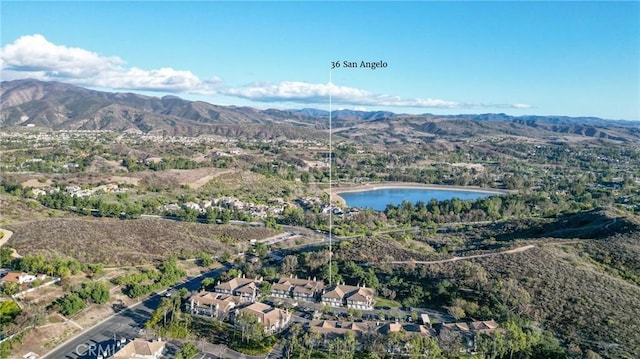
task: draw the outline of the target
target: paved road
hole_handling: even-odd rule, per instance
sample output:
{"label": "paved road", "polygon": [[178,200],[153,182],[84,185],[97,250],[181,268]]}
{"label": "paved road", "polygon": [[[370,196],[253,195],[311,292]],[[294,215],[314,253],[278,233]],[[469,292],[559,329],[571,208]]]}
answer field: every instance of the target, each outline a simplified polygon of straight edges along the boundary
{"label": "paved road", "polygon": [[[81,358],[86,359],[94,359],[98,357],[99,351],[113,353],[115,344],[114,339],[118,340],[122,338],[132,339],[141,336],[140,329],[144,327],[144,323],[148,320],[153,312],[159,305],[162,295],[156,294],[88,329],[41,357],[41,358],[58,359],[62,358],[69,359]],[[203,278],[217,276],[231,267],[223,266],[214,270],[193,278],[174,287],[177,289],[186,288],[191,291],[197,290]]]}

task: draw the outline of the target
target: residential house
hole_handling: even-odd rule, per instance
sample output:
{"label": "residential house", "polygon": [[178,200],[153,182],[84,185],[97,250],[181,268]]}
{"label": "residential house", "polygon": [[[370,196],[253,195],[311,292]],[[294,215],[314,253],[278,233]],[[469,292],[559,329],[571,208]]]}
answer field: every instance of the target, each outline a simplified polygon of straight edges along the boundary
{"label": "residential house", "polygon": [[225,319],[231,311],[237,304],[240,299],[228,294],[208,292],[209,291],[202,291],[191,296],[187,304],[187,308],[192,314],[205,316],[220,319]]}
{"label": "residential house", "polygon": [[477,321],[466,323],[465,322],[449,323],[442,324],[441,330],[449,330],[459,332],[463,338],[467,352],[471,353],[476,351],[476,339],[479,334],[488,334],[498,330],[499,325],[495,321],[491,320],[489,321]]}
{"label": "residential house", "polygon": [[374,297],[375,293],[373,289],[365,286],[351,286],[342,284],[344,285],[337,285],[333,287],[328,291],[323,294],[321,298],[322,304],[336,307],[345,306],[349,308],[364,310],[372,310],[374,305]]}
{"label": "residential house", "polygon": [[36,280],[42,280],[46,279],[46,275],[42,274],[36,275],[32,275],[27,273],[21,272],[9,272],[2,278],[2,282],[12,282],[20,284],[30,283]]}
{"label": "residential house", "polygon": [[469,326],[470,330],[476,333],[488,334],[493,332],[497,330],[499,326],[498,323],[493,320],[489,320],[491,321],[476,321],[469,323]]}
{"label": "residential house", "polygon": [[422,324],[427,325],[430,327],[431,327],[431,321],[429,316],[427,313],[423,313],[421,314],[420,315],[420,322],[421,320]]}
{"label": "residential house", "polygon": [[386,335],[391,333],[400,332],[402,331],[402,325],[398,323],[387,323],[385,324],[379,328],[379,332]]}
{"label": "residential house", "polygon": [[280,331],[287,327],[291,319],[291,315],[288,311],[272,307],[263,303],[255,302],[239,310],[236,310],[237,313],[242,312],[256,316],[259,323],[262,323],[266,332],[272,334]]}
{"label": "residential house", "polygon": [[380,327],[379,332],[383,334],[387,334],[395,332],[404,332],[423,335],[426,336],[435,336],[436,334],[434,330],[424,325],[413,324],[387,323]]}
{"label": "residential house", "polygon": [[138,338],[133,340],[124,346],[109,359],[157,359],[161,358],[163,352],[166,344],[166,342],[160,340],[150,341]]}
{"label": "residential house", "polygon": [[375,323],[370,323],[362,322],[360,323],[348,321],[315,320],[311,320],[308,325],[308,331],[322,335],[325,340],[330,340],[334,338],[343,336],[349,332],[353,333],[357,338],[370,331],[375,331],[377,327]]}
{"label": "residential house", "polygon": [[276,297],[287,298],[292,297],[297,300],[315,302],[321,294],[325,284],[321,281],[317,281],[315,277],[313,280],[309,279],[289,278],[280,278],[279,282],[273,285],[271,295]]}
{"label": "residential house", "polygon": [[45,190],[37,188],[33,188],[32,191],[33,197],[37,198],[37,197],[41,195],[45,195],[48,193]]}
{"label": "residential house", "polygon": [[490,333],[494,331],[499,327],[498,323],[493,320],[488,321],[477,321],[466,323],[467,322],[448,323],[442,324],[442,328],[449,330],[457,331],[463,334],[470,333]]}
{"label": "residential house", "polygon": [[435,337],[436,335],[436,331],[429,326],[425,325],[413,324],[404,324],[403,327],[404,330],[409,333],[413,333],[422,335],[426,336]]}
{"label": "residential house", "polygon": [[252,279],[243,277],[237,277],[224,282],[220,282],[214,287],[215,292],[219,293],[228,294],[240,297],[240,303],[255,302],[259,294],[259,286],[262,281],[262,278],[258,278]]}
{"label": "residential house", "polygon": [[186,202],[184,203],[183,203],[182,207],[186,209],[190,209],[202,213],[204,212],[204,210],[200,205],[200,204],[193,202]]}

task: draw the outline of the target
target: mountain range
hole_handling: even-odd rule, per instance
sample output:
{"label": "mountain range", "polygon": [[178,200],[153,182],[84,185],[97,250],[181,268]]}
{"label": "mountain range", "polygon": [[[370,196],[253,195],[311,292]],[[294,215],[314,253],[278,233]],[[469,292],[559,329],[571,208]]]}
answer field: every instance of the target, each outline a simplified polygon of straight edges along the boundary
{"label": "mountain range", "polygon": [[[222,106],[200,101],[188,101],[175,96],[154,97],[131,93],[107,92],[92,90],[64,83],[24,79],[11,81],[5,81],[0,84],[0,126],[8,128],[30,124],[51,129],[108,130],[169,135],[195,136],[204,134],[265,139],[316,138],[325,134],[329,126],[329,111],[309,108],[295,110],[259,109],[248,107]],[[331,113],[332,126],[335,135],[359,141],[376,142],[409,142],[448,138],[460,139],[478,135],[483,136],[505,135],[547,138],[557,138],[569,136],[587,137],[629,142],[640,142],[640,122],[606,120],[594,117],[538,116],[510,116],[505,114],[443,115],[424,114],[420,115],[401,114],[385,111],[368,111],[338,110]]]}

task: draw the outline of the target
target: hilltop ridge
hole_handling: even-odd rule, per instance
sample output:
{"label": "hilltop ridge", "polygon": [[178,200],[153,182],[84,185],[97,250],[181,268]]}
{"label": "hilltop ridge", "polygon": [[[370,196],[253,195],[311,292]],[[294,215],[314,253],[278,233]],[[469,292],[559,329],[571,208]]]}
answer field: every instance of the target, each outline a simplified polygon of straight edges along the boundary
{"label": "hilltop ridge", "polygon": [[[309,108],[298,110],[257,109],[249,107],[222,106],[200,101],[189,101],[173,95],[154,97],[131,93],[97,91],[63,83],[25,79],[2,82],[0,94],[0,125],[5,128],[32,125],[57,130],[108,130],[170,135],[198,136],[203,134],[266,139],[285,139],[316,138],[328,129],[328,111]],[[398,114],[387,111],[369,111],[337,110],[332,112],[332,126],[337,137],[371,143],[409,143],[444,138],[457,140],[477,136],[519,136],[549,139],[586,138],[640,143],[640,122],[606,120],[592,117],[540,116],[511,116],[504,114],[488,114],[468,115]]]}

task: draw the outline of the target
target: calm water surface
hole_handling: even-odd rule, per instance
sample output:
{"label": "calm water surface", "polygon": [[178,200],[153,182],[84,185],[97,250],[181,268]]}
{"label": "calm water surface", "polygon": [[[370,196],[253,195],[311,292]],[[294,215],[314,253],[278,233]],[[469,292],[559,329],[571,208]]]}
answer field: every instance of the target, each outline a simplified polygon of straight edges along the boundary
{"label": "calm water surface", "polygon": [[356,192],[343,192],[338,194],[346,201],[348,207],[359,207],[364,208],[368,207],[380,211],[384,211],[388,203],[389,204],[399,205],[405,200],[415,203],[419,201],[427,202],[432,199],[441,200],[451,199],[455,197],[463,200],[476,199],[496,195],[491,193],[467,191],[460,191],[445,189],[387,188],[389,189],[379,189]]}

